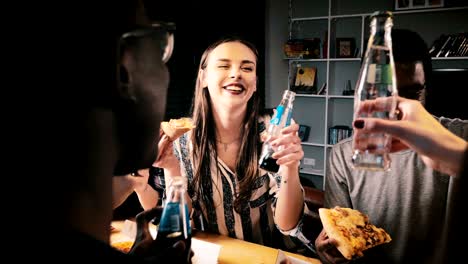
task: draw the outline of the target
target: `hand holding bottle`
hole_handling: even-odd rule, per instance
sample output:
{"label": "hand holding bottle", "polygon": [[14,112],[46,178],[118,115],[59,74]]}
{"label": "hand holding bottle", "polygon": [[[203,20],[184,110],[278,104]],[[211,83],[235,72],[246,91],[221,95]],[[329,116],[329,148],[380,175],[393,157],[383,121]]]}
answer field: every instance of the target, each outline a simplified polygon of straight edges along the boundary
{"label": "hand holding bottle", "polygon": [[[279,169],[279,165],[276,160],[273,156],[275,150],[271,144],[273,140],[280,136],[282,128],[290,126],[292,115],[293,104],[295,97],[295,92],[289,90],[285,90],[282,99],[280,103],[277,107],[275,113],[273,117],[270,121],[267,132],[268,136],[266,140],[263,145],[259,163],[260,168],[275,173],[277,173]],[[298,126],[295,131],[297,132]]]}
{"label": "hand holding bottle", "polygon": [[[393,23],[393,16],[391,12],[376,12],[371,15],[370,34],[365,55],[356,86],[356,90],[354,102],[354,119],[365,117],[371,117],[385,119],[395,119],[394,113],[396,105],[397,87],[392,47],[391,30]],[[356,137],[359,137],[360,146],[353,145],[353,154],[352,159],[353,167],[357,169],[378,170],[389,170],[391,161],[389,154],[389,150],[391,147],[391,137],[382,131],[381,133],[362,133],[353,135],[354,142],[357,142]],[[371,113],[360,110],[362,104],[369,100],[373,100],[377,98],[389,98],[387,108],[377,111]]]}
{"label": "hand holding bottle", "polygon": [[[458,174],[461,170],[463,154],[466,150],[468,146],[466,141],[452,133],[444,127],[429,113],[424,108],[419,101],[397,97],[398,106],[397,108],[400,113],[400,120],[385,120],[373,118],[360,118],[354,121],[355,134],[374,132],[384,132],[390,134],[395,138],[399,139],[399,143],[393,142],[391,151],[398,151],[409,147],[422,155],[423,161],[429,166],[436,170],[453,175]],[[389,98],[380,98],[364,102],[361,106],[360,111],[371,112],[380,111],[388,105]],[[359,147],[359,141],[354,144]],[[359,136],[354,139],[359,140]]]}
{"label": "hand holding bottle", "polygon": [[299,125],[292,120],[292,124],[282,129],[279,137],[271,141],[271,145],[275,151],[271,157],[277,160],[276,163],[281,166],[285,166],[298,167],[300,162],[304,155],[303,148],[302,150],[301,140],[298,135]]}

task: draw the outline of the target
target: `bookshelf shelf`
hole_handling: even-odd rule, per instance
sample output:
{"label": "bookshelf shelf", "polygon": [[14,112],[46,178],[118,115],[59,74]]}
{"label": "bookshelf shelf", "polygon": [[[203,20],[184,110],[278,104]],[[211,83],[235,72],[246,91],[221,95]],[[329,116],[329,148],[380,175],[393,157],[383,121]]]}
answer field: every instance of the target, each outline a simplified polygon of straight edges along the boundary
{"label": "bookshelf shelf", "polygon": [[465,57],[432,57],[432,60],[468,60],[468,56],[463,56]]}
{"label": "bookshelf shelf", "polygon": [[324,172],[323,170],[309,169],[302,169],[301,168],[300,173],[304,174],[313,175],[324,176]]}
{"label": "bookshelf shelf", "polygon": [[297,92],[296,97],[311,97],[322,98],[326,98],[326,96],[324,95],[308,94],[302,94],[298,93]]}
{"label": "bookshelf shelf", "polygon": [[303,145],[312,146],[322,147],[325,145],[321,143],[302,142],[301,144]]}

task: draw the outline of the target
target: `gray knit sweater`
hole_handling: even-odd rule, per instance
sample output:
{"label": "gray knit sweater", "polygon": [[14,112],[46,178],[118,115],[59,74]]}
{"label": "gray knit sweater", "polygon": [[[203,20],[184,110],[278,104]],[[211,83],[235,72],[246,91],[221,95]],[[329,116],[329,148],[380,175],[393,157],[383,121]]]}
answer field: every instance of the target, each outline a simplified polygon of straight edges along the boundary
{"label": "gray knit sweater", "polygon": [[[353,170],[351,165],[352,149],[352,141],[348,139],[335,145],[331,151],[325,181],[325,207],[331,207],[338,205],[356,209],[368,215],[371,223],[383,228],[391,235],[392,239],[390,243],[366,251],[363,258],[359,259],[358,263],[428,263],[434,261],[436,255],[441,255],[441,245],[444,245],[444,225],[451,213],[450,209],[451,192],[455,184],[453,177],[435,171],[425,165],[417,153],[411,150],[407,150],[391,154],[391,169],[387,172],[368,172],[361,170]],[[468,141],[468,120],[439,118],[439,121],[450,130]]]}

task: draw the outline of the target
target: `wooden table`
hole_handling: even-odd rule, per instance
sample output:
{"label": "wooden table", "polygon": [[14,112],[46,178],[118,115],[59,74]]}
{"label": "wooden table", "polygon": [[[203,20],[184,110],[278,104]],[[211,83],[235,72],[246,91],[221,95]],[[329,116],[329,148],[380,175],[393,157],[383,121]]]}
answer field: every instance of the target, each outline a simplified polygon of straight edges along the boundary
{"label": "wooden table", "polygon": [[[193,238],[203,241],[213,243],[221,246],[221,248],[218,259],[218,264],[226,264],[241,263],[250,264],[248,263],[257,264],[275,264],[280,250],[241,240],[215,234],[197,231],[195,231]],[[286,255],[295,257],[295,258],[307,261],[307,262],[316,264],[321,263],[318,259],[309,258],[301,255],[287,252],[285,252]],[[118,231],[111,234],[110,242],[121,241],[125,236]],[[111,225],[118,230],[122,230],[122,228],[124,221],[114,221]]]}

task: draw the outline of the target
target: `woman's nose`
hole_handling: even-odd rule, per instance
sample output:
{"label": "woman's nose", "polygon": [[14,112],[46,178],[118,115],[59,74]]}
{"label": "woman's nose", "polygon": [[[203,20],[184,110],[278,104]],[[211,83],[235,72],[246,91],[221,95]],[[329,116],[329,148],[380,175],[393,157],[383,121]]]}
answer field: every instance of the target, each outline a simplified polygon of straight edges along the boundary
{"label": "woman's nose", "polygon": [[230,78],[241,78],[241,70],[235,67],[234,67],[232,68],[231,69],[230,74]]}

